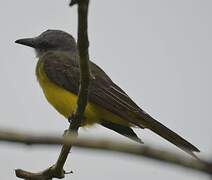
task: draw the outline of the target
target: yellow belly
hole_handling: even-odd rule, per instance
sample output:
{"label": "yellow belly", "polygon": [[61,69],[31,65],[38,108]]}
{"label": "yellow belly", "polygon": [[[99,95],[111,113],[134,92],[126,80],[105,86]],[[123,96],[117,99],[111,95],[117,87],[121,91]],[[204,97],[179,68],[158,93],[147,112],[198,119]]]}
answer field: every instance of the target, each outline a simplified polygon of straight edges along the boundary
{"label": "yellow belly", "polygon": [[[37,78],[42,89],[49,103],[60,113],[67,118],[74,112],[76,104],[77,99],[76,95],[58,86],[50,81],[46,75],[43,69],[43,66],[39,61],[36,70],[36,72]],[[85,118],[82,125],[90,125],[96,123],[101,123],[101,120],[105,120],[124,125],[129,125],[129,123],[118,116],[97,105],[93,103],[88,102],[84,115]]]}

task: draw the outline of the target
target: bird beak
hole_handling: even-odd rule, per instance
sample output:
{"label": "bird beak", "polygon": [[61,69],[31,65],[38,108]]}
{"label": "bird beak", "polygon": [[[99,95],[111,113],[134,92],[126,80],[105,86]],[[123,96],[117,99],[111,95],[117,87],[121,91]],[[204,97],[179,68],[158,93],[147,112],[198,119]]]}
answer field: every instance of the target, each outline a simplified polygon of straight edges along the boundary
{"label": "bird beak", "polygon": [[16,43],[27,46],[34,48],[36,48],[35,38],[26,38],[22,39],[19,39],[14,42]]}

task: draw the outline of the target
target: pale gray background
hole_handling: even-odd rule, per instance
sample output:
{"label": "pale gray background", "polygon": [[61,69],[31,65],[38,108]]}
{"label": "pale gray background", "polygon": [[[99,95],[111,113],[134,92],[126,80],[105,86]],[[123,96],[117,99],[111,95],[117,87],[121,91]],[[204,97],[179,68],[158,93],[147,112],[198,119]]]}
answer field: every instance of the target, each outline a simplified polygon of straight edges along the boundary
{"label": "pale gray background", "polygon": [[[212,0],[150,0],[146,1],[138,0],[91,0],[89,19],[90,56],[92,60],[102,67],[112,78],[119,85],[140,105],[153,116],[186,138],[201,149],[200,157],[212,158],[212,145],[211,141],[212,129],[211,113],[212,101],[211,63],[212,27],[211,14]],[[61,135],[63,131],[68,125],[62,116],[57,113],[46,101],[36,80],[34,71],[36,62],[33,50],[13,43],[18,38],[34,36],[49,28],[66,30],[76,36],[77,25],[76,20],[76,8],[68,8],[68,1],[62,0],[22,0],[20,1],[2,1],[0,11],[0,20],[1,24],[0,43],[1,52],[0,57],[0,80],[1,84],[0,103],[0,128],[9,128],[38,133],[50,133]],[[86,179],[100,179],[104,180],[113,179],[171,179],[192,180],[207,179],[207,176],[145,159],[123,155],[81,150],[74,148],[66,164],[66,170],[72,169],[75,173],[65,179],[79,180]],[[20,168],[37,171],[47,167],[55,161],[59,152],[59,148],[49,147],[28,147],[0,143],[0,178],[6,180],[16,179],[14,175],[14,168]],[[148,131],[138,130],[139,134],[147,144],[165,148],[182,153],[174,146]],[[79,131],[81,136],[94,136],[115,138],[119,140],[127,140],[109,130],[97,126],[92,128]]]}

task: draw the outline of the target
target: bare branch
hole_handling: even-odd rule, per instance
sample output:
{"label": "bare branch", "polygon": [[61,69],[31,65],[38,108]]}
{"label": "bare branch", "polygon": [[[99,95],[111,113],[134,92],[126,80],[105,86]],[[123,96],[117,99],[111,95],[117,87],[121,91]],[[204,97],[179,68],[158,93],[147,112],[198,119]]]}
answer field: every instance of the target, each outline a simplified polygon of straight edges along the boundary
{"label": "bare branch", "polygon": [[87,104],[88,96],[88,91],[90,75],[89,64],[89,54],[88,49],[89,45],[87,29],[88,19],[88,10],[89,0],[78,0],[78,47],[80,58],[80,87],[78,96],[77,107],[74,113],[73,117],[70,117],[71,121],[72,129],[78,129],[83,119],[83,114],[85,110]]}
{"label": "bare branch", "polygon": [[[178,166],[205,173],[212,175],[212,162],[200,161],[184,157],[168,151],[162,151],[162,150],[138,144],[122,143],[114,141],[103,140],[99,140],[88,138],[77,138],[74,136],[67,136],[64,138],[52,136],[37,136],[24,133],[18,133],[9,131],[5,132],[6,131],[0,131],[0,140],[3,141],[15,143],[20,143],[28,145],[59,145],[63,144],[66,146],[75,146],[81,148],[83,148],[99,150],[115,152],[123,153],[131,155],[135,155],[139,157],[143,157]],[[53,177],[61,178],[63,177],[59,172],[58,174],[51,168],[55,167],[51,167],[46,170],[42,172],[38,173],[32,173],[21,170],[16,170],[17,177],[25,178],[30,177],[34,180],[42,175],[47,174],[47,175],[55,173]]]}

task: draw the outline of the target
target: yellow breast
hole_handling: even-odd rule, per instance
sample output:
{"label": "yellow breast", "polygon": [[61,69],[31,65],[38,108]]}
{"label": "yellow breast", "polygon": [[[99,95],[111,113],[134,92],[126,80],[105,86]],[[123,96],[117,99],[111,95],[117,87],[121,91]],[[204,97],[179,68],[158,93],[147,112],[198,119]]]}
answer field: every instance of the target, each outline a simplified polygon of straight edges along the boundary
{"label": "yellow breast", "polygon": [[[36,75],[40,85],[49,103],[61,114],[67,118],[74,112],[76,104],[77,98],[75,94],[68,91],[60,87],[49,80],[43,68],[43,63],[39,61],[38,61],[36,69]],[[96,123],[100,123],[103,119],[108,121],[112,121],[112,122],[125,125],[129,125],[130,124],[118,116],[95,104],[91,103],[88,102],[84,115],[85,118],[83,122],[83,125],[90,125]]]}
{"label": "yellow breast", "polygon": [[[76,104],[77,98],[78,97],[74,94],[58,86],[49,80],[43,69],[43,64],[42,62],[38,62],[36,69],[36,75],[40,85],[43,90],[45,96],[50,104],[61,114],[67,118],[74,112]],[[99,118],[99,113],[95,107],[89,103],[88,103],[86,108],[85,115],[86,120],[85,124],[91,124],[96,123],[99,121],[100,117]]]}

